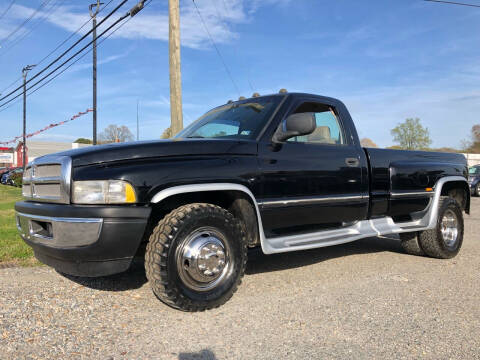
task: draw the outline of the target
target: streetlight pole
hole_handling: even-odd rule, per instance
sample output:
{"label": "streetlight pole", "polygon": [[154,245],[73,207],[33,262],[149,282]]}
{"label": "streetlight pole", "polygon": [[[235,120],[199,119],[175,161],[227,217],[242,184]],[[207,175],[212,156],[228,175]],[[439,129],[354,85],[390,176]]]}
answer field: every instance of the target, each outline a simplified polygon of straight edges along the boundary
{"label": "streetlight pole", "polygon": [[92,19],[93,35],[93,44],[92,42],[93,50],[93,109],[92,113],[93,119],[93,145],[97,145],[97,55],[96,36],[97,38],[96,31],[96,24],[97,26],[96,15],[98,14],[100,5],[104,4],[99,2],[101,0],[97,0],[97,2],[89,5],[89,12]]}
{"label": "streetlight pole", "polygon": [[30,71],[34,67],[37,65],[27,65],[22,69],[23,81],[23,131],[22,160],[22,166],[24,171],[25,171],[26,165],[26,79],[28,71]]}

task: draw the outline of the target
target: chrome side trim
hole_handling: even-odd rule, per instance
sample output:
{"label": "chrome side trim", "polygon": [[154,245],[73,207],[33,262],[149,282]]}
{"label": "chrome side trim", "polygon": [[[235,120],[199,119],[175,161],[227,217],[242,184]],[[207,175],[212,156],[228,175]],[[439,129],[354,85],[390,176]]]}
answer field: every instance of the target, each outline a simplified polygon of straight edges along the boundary
{"label": "chrome side trim", "polygon": [[[16,212],[16,224],[22,238],[37,243],[59,248],[66,248],[90,245],[98,240],[103,226],[103,218],[76,218],[58,217],[40,216]],[[40,225],[37,222],[45,223],[50,230],[48,235],[42,234],[45,229],[39,229]]]}
{"label": "chrome side trim", "polygon": [[59,222],[80,223],[99,223],[103,222],[103,218],[76,218],[58,217],[54,217],[42,216],[27,214],[19,212],[16,212],[16,215],[25,217],[31,219],[43,221]]}
{"label": "chrome side trim", "polygon": [[427,230],[435,227],[438,215],[438,207],[441,195],[442,188],[445,183],[455,181],[468,181],[460,176],[449,176],[440,179],[435,185],[434,190],[434,194],[430,202],[428,209],[420,219],[403,223],[395,223],[391,217],[359,221],[353,225],[347,227],[311,233],[270,238],[266,238],[264,233],[259,206],[253,194],[247,187],[238,184],[230,183],[197,184],[177,186],[165,189],[156,194],[150,202],[157,203],[175,194],[192,192],[232,190],[240,191],[246,194],[251,198],[256,210],[258,222],[260,239],[262,250],[265,254],[277,253],[316,248],[334,245],[353,241],[367,237],[406,232]]}
{"label": "chrome side trim", "polygon": [[310,204],[325,203],[338,202],[351,201],[355,202],[360,201],[364,201],[369,199],[369,194],[360,194],[356,195],[346,195],[324,196],[312,198],[295,198],[287,200],[274,200],[258,201],[258,204],[262,206],[274,206]]}
{"label": "chrome side trim", "polygon": [[432,191],[429,192],[425,191],[415,191],[417,192],[411,191],[408,191],[404,192],[391,192],[390,195],[392,198],[411,197],[423,196],[424,197],[430,197],[434,195],[434,192]]}

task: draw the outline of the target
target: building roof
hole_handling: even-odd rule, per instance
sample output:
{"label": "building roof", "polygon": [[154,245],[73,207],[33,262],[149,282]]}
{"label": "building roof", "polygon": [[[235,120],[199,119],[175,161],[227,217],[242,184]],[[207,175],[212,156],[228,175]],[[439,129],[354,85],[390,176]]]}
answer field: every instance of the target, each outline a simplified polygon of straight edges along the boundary
{"label": "building roof", "polygon": [[87,144],[82,144],[62,142],[35,141],[28,141],[28,139],[26,143],[27,145],[27,149],[28,157],[31,159],[42,156],[58,152],[69,150],[80,147],[91,146]]}

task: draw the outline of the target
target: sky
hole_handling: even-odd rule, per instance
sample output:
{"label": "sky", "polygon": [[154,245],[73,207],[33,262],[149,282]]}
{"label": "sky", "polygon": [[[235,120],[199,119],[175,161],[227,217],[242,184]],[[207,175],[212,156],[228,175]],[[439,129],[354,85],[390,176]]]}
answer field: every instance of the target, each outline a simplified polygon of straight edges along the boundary
{"label": "sky", "polygon": [[[282,87],[291,92],[306,92],[340,98],[350,110],[360,137],[368,137],[381,147],[394,145],[390,130],[405,119],[418,117],[430,132],[433,147],[461,147],[461,140],[469,137],[471,127],[480,122],[480,9],[414,0],[195,0],[221,55],[221,59],[211,42],[191,0],[181,0],[181,49],[184,125],[189,124],[211,108],[243,95],[276,93]],[[98,46],[98,132],[111,124],[127,125],[136,137],[136,108],[139,101],[139,140],[158,139],[170,123],[168,47],[168,1],[152,0],[143,10]],[[0,90],[4,95],[14,88],[3,90],[21,76],[21,69],[28,64],[36,64],[89,19],[88,8],[91,0],[32,0],[16,1],[0,21]],[[90,52],[53,81],[27,98],[27,132],[33,132],[49,124],[65,120],[92,106],[92,54]],[[36,136],[32,140],[71,142],[80,137],[92,138],[92,115],[88,114]],[[0,141],[7,141],[22,133],[22,100],[7,108],[0,107]],[[28,75],[33,75],[92,27],[90,23]],[[129,0],[111,19],[116,19],[128,11],[137,1]],[[99,21],[121,1],[114,0],[98,16]],[[18,28],[44,1],[45,5],[24,27]],[[0,16],[12,1],[0,0]],[[234,81],[227,74],[223,62],[227,65]],[[475,5],[480,0],[468,0]]]}

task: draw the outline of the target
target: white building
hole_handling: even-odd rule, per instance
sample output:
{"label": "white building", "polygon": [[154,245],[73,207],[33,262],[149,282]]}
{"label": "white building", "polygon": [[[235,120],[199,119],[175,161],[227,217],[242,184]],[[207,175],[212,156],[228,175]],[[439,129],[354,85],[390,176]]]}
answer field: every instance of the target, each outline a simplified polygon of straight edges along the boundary
{"label": "white building", "polygon": [[[27,146],[26,161],[27,163],[33,160],[38,157],[54,153],[73,149],[83,147],[90,146],[92,145],[86,144],[59,142],[35,141],[27,141]],[[22,154],[23,149],[21,144],[19,144],[16,149],[16,153],[14,157],[14,166],[22,166],[23,155]]]}

